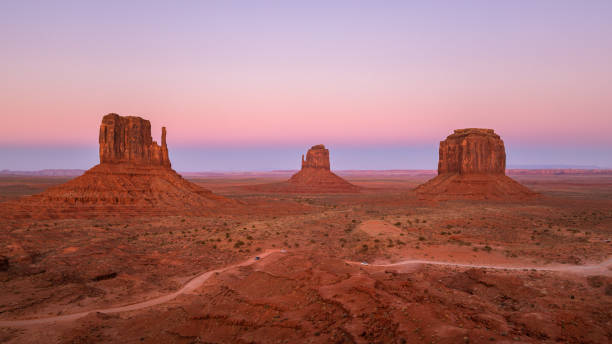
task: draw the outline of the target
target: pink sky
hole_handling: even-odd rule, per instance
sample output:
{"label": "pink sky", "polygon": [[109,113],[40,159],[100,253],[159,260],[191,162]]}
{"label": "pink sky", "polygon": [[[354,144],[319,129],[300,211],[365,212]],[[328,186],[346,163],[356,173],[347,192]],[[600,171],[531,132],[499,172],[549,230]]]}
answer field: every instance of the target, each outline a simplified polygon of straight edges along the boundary
{"label": "pink sky", "polygon": [[435,145],[454,129],[468,127],[494,128],[508,143],[526,145],[572,145],[612,147],[612,3],[608,1],[518,1],[504,4],[486,1],[392,2],[382,4],[352,1],[295,3],[291,2],[187,2],[173,6],[166,2],[45,3],[14,2],[0,3],[0,40],[3,44],[0,91],[4,125],[0,126],[0,146],[95,145],[100,118],[107,113],[138,115],[151,120],[157,138],[161,124],[169,128],[168,141],[175,146],[226,146],[335,144],[348,145]]}

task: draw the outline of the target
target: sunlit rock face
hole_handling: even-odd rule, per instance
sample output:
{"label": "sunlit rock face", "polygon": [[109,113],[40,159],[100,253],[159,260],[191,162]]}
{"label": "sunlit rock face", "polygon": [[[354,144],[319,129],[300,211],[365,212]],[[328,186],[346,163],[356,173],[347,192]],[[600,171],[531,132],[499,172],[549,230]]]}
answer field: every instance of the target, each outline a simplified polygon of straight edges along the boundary
{"label": "sunlit rock face", "polygon": [[468,128],[456,130],[444,140],[440,142],[439,153],[438,176],[419,186],[415,190],[418,196],[423,199],[442,200],[483,200],[487,199],[502,200],[519,200],[533,198],[537,194],[505,175],[506,155],[504,144],[501,138],[491,129]]}
{"label": "sunlit rock face", "polygon": [[329,150],[325,148],[323,144],[311,146],[306,155],[306,160],[302,154],[302,169],[309,168],[316,168],[321,169],[330,170]]}
{"label": "sunlit rock face", "polygon": [[99,141],[100,163],[131,163],[141,165],[158,165],[171,168],[166,141],[166,128],[162,127],[162,139],[161,146],[152,140],[151,131],[151,125],[149,121],[139,117],[131,116],[121,116],[112,113],[103,117],[100,129]]}
{"label": "sunlit rock face", "polygon": [[480,174],[486,173],[499,174],[505,174],[506,156],[504,144],[503,140],[491,129],[484,129],[470,128],[455,130],[453,134],[449,135],[444,141],[440,142],[439,155],[438,174],[450,173],[469,174],[473,173]]}

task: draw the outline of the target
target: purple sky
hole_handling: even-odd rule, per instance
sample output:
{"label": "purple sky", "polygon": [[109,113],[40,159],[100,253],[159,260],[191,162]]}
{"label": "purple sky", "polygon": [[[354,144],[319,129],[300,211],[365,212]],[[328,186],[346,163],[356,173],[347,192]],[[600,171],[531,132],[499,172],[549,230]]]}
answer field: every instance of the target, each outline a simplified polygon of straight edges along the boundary
{"label": "purple sky", "polygon": [[102,115],[112,112],[151,119],[154,139],[159,139],[160,126],[166,125],[173,164],[177,170],[233,170],[298,168],[300,156],[313,144],[323,143],[330,147],[333,169],[436,168],[438,142],[457,128],[478,127],[494,128],[506,142],[509,165],[594,165],[612,168],[612,1],[550,1],[185,1],[4,1],[0,3],[0,76],[0,101],[3,111],[0,133],[0,169],[87,168],[97,162],[97,132]]}

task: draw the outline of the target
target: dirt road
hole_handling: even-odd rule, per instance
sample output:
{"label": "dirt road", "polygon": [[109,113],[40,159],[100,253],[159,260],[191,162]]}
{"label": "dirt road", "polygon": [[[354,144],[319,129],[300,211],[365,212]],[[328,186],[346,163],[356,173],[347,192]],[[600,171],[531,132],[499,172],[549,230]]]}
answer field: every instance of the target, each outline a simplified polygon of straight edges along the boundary
{"label": "dirt road", "polygon": [[[205,272],[195,277],[188,282],[180,289],[170,294],[149,300],[133,304],[103,309],[96,309],[72,314],[55,316],[43,318],[19,320],[0,320],[0,327],[24,327],[48,324],[61,321],[70,321],[78,319],[92,313],[98,312],[107,314],[124,312],[137,310],[161,304],[174,299],[179,295],[192,292],[199,287],[214,274],[222,272],[238,267],[250,265],[257,262],[253,257],[243,262],[218,269]],[[576,274],[589,275],[601,274],[604,275],[612,275],[612,257],[600,263],[589,265],[561,265],[539,266],[514,266],[467,264],[450,262],[419,260],[406,260],[388,264],[372,264],[367,266],[378,267],[390,267],[408,265],[424,264],[450,266],[466,268],[477,268],[503,270],[531,270],[576,273]],[[274,253],[284,251],[278,250],[268,250],[258,256],[262,259]],[[346,261],[347,263],[356,265],[363,263],[351,261]]]}

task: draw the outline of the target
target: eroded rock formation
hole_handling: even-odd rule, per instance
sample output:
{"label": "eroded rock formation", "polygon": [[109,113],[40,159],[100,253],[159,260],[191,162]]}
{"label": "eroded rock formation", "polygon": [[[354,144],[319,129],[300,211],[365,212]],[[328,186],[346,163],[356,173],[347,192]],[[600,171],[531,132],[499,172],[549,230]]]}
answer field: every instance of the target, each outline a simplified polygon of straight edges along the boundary
{"label": "eroded rock formation", "polygon": [[310,168],[319,169],[330,170],[329,150],[325,148],[323,144],[313,146],[309,149],[306,155],[306,159],[304,159],[304,155],[302,155],[302,162],[301,169]]}
{"label": "eroded rock formation", "polygon": [[530,198],[537,194],[505,175],[506,155],[503,140],[491,129],[468,128],[456,130],[444,140],[440,142],[438,170],[438,176],[417,187],[416,191],[420,198],[441,200],[460,199],[472,199],[476,200],[487,199],[512,200]]}
{"label": "eroded rock formation", "polygon": [[93,167],[80,176],[64,184],[50,188],[41,194],[22,198],[16,202],[4,203],[6,212],[18,217],[28,217],[34,214],[39,217],[86,217],[109,216],[150,216],[168,214],[208,214],[214,207],[234,203],[184,179],[171,168],[166,141],[166,129],[162,128],[161,146],[152,140],[150,121],[138,117],[128,116],[124,117],[116,114],[104,115],[100,129],[100,164]]}
{"label": "eroded rock formation", "polygon": [[306,155],[306,159],[302,154],[302,166],[301,170],[289,179],[289,183],[293,186],[296,192],[311,192],[315,193],[334,192],[357,192],[359,188],[333,173],[330,168],[329,150],[323,145],[315,145],[310,148]]}
{"label": "eroded rock formation", "polygon": [[438,170],[438,174],[451,173],[467,174],[474,173],[505,174],[505,168],[506,156],[504,144],[500,137],[491,129],[480,129],[472,128],[455,130],[453,134],[449,135],[446,140],[440,142]]}
{"label": "eroded rock formation", "polygon": [[99,139],[100,163],[129,163],[143,165],[158,165],[167,167],[171,167],[166,142],[166,128],[162,126],[161,146],[152,140],[151,131],[151,125],[149,121],[136,116],[122,116],[112,113],[103,117],[100,129]]}

